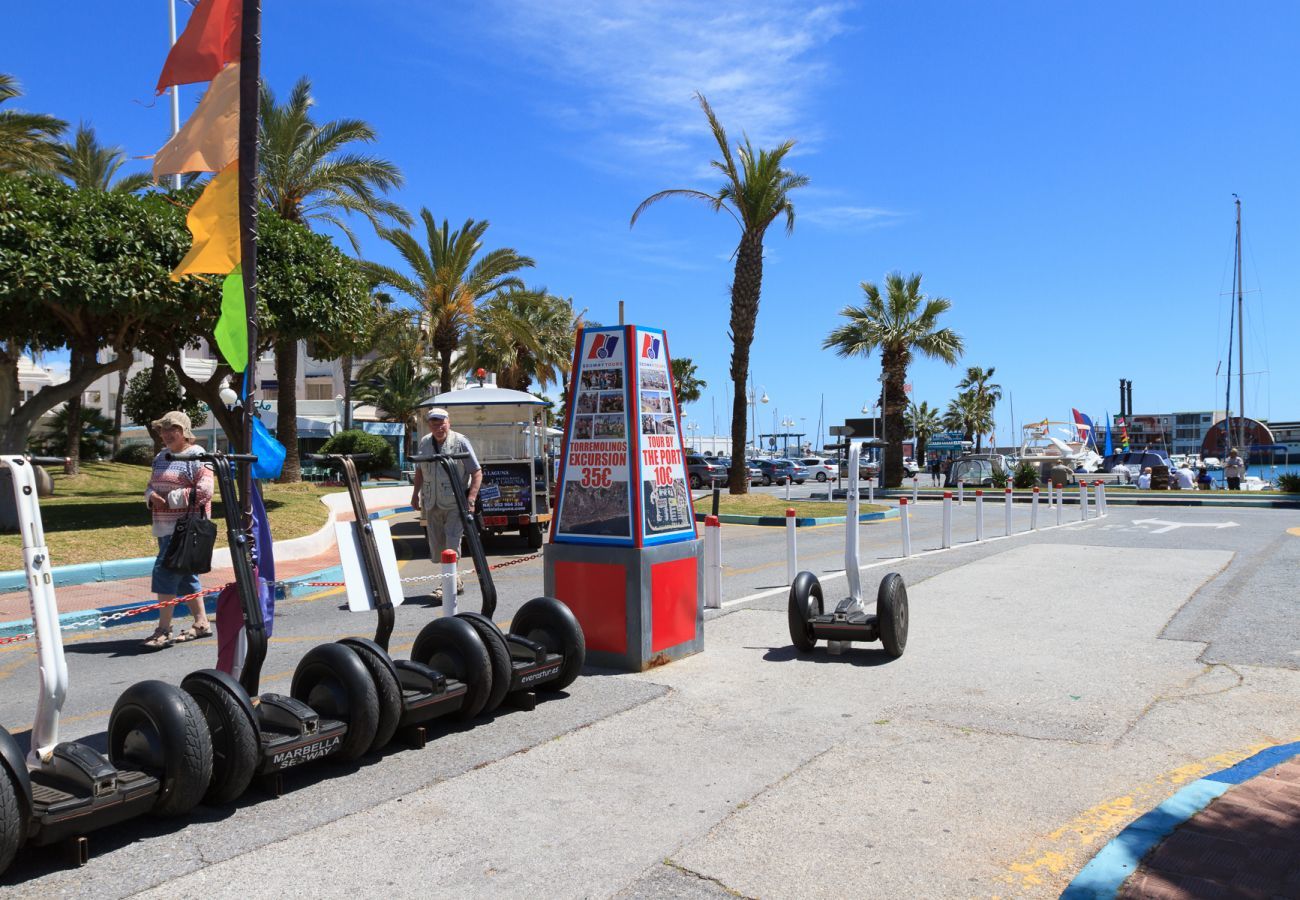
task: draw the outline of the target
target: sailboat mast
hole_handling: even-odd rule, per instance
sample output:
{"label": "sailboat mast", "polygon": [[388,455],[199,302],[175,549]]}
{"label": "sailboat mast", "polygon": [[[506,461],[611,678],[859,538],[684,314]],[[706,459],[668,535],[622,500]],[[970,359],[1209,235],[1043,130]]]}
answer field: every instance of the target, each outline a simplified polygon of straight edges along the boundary
{"label": "sailboat mast", "polygon": [[1240,199],[1234,195],[1236,210],[1236,256],[1235,260],[1236,280],[1238,357],[1239,429],[1238,448],[1249,457],[1249,451],[1246,445],[1246,428],[1244,412],[1244,335],[1241,238],[1241,206]]}

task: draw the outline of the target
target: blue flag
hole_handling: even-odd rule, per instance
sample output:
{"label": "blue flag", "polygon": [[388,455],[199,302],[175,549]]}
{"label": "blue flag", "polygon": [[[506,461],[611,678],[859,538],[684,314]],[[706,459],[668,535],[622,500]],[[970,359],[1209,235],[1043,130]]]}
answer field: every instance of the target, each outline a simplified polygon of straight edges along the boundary
{"label": "blue flag", "polygon": [[269,521],[262,498],[258,482],[254,479],[251,483],[251,500],[255,537],[254,561],[257,578],[259,600],[262,607],[266,633],[269,639],[273,632],[273,627],[275,596],[274,584],[275,580],[275,567]]}
{"label": "blue flag", "polygon": [[1107,421],[1104,446],[1104,453],[1107,457],[1114,453],[1113,442],[1111,431],[1111,425],[1109,413],[1107,411]]}

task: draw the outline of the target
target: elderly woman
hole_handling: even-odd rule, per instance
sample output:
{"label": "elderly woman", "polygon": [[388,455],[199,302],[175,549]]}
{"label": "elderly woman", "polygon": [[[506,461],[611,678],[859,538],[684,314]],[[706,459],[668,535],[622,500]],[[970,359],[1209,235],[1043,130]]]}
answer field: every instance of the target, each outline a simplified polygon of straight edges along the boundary
{"label": "elderly woman", "polygon": [[[213,472],[209,466],[193,458],[204,451],[196,443],[188,415],[180,411],[170,411],[151,424],[160,435],[165,449],[154,458],[151,478],[145,493],[145,500],[152,514],[152,529],[159,547],[152,574],[152,590],[160,602],[200,592],[198,575],[170,570],[162,565],[176,524],[192,506],[200,508],[210,517],[214,482]],[[158,627],[142,646],[151,651],[211,635],[213,631],[206,614],[203,599],[200,595],[187,601],[195,623],[173,639],[171,629],[174,606],[166,606],[160,610]]]}

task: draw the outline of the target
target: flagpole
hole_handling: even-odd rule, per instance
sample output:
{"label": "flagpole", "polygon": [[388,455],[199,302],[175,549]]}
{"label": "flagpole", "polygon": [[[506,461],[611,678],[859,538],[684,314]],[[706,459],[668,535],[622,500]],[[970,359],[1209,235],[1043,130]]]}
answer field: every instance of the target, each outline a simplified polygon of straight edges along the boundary
{"label": "flagpole", "polygon": [[[171,108],[172,134],[173,138],[180,130],[179,118],[179,85],[171,85]],[[169,12],[170,40],[170,46],[174,46],[177,39],[175,0],[168,0]],[[179,190],[182,185],[182,177],[179,173],[173,176],[173,188]]]}
{"label": "flagpole", "polygon": [[[240,60],[238,157],[241,270],[244,292],[248,347],[243,403],[242,453],[252,453],[252,423],[255,405],[258,335],[257,304],[257,203],[260,41],[260,0],[243,0]],[[251,466],[244,465],[239,468],[239,486],[242,500],[243,528],[252,534]]]}

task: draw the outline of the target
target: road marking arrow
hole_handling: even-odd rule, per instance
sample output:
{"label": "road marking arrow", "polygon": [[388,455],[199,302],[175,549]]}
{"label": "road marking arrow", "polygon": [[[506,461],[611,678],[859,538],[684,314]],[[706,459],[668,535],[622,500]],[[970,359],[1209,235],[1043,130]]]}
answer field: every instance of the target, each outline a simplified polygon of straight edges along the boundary
{"label": "road marking arrow", "polygon": [[1164,527],[1151,530],[1150,534],[1162,534],[1183,527],[1206,527],[1220,529],[1238,527],[1238,523],[1234,522],[1211,523],[1169,522],[1158,519],[1133,520],[1134,525],[1160,525]]}

